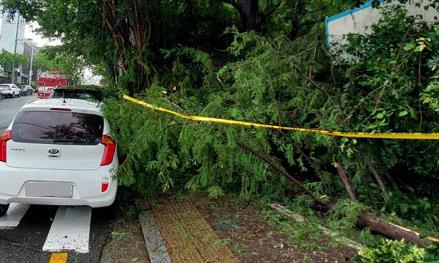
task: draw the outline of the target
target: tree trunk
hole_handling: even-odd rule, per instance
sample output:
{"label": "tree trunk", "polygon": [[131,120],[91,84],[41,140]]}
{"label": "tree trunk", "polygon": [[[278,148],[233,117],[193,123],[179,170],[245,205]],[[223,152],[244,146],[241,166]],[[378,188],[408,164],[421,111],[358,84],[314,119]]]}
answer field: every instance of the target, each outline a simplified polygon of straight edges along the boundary
{"label": "tree trunk", "polygon": [[129,78],[125,78],[123,83],[119,83],[127,88],[130,95],[140,92],[148,87],[151,83],[149,63],[148,58],[145,51],[148,47],[150,38],[151,26],[148,15],[146,2],[139,0],[129,0],[124,4],[128,5],[122,7],[126,8],[128,6],[132,11],[132,15],[128,17],[124,16],[123,12],[120,13],[121,3],[114,0],[103,0],[103,23],[112,34],[118,52],[119,58],[117,66],[119,69],[119,74],[118,79],[127,74],[132,74]]}
{"label": "tree trunk", "polygon": [[334,161],[334,166],[337,170],[338,173],[341,179],[342,180],[346,190],[350,199],[354,201],[357,201],[357,199],[353,190],[351,186],[347,175],[345,171],[341,165],[339,163],[335,162]]}
{"label": "tree trunk", "polygon": [[437,238],[429,237],[423,238],[420,234],[414,231],[398,225],[383,220],[379,218],[374,214],[365,212],[359,215],[358,224],[363,227],[367,227],[373,232],[378,233],[389,238],[399,240],[403,239],[407,242],[419,245],[420,246],[426,246],[430,245],[434,242],[439,242]]}
{"label": "tree trunk", "polygon": [[241,8],[242,12],[240,13],[244,28],[247,30],[252,30],[259,31],[261,28],[261,22],[262,20],[259,11],[258,0],[241,0],[240,3]]}
{"label": "tree trunk", "polygon": [[376,170],[373,166],[372,164],[368,164],[370,172],[372,173],[380,188],[383,193],[383,197],[386,203],[390,201],[390,198],[387,192],[387,190],[381,176],[380,176]]}
{"label": "tree trunk", "polygon": [[[424,238],[418,233],[414,231],[387,221],[382,220],[373,213],[364,212],[359,215],[357,222],[358,225],[364,227],[368,227],[371,231],[392,239],[400,240],[404,239],[406,241],[410,243],[416,244],[420,246],[427,246],[435,242],[439,242],[439,240],[435,238],[430,237]],[[335,167],[344,184],[346,190],[350,199],[353,201],[357,201],[355,193],[352,189],[345,171],[342,166],[338,162],[334,162]]]}
{"label": "tree trunk", "polygon": [[247,31],[251,30],[260,31],[262,22],[262,15],[259,9],[259,0],[219,0],[225,3],[232,5],[238,12],[240,16],[242,24],[243,30]]}

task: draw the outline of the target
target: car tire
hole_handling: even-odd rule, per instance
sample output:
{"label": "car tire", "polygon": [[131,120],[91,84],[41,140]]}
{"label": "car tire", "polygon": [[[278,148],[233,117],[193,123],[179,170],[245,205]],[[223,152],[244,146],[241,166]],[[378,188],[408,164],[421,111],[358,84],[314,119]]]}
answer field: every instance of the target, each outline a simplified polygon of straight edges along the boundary
{"label": "car tire", "polygon": [[6,213],[9,207],[9,203],[8,205],[1,205],[0,203],[0,217],[6,215]]}

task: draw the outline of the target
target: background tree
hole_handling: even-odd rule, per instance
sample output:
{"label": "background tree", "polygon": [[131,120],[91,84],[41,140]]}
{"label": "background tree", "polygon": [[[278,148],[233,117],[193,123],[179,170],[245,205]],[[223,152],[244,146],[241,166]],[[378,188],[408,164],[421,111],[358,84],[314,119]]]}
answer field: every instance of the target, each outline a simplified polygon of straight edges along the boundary
{"label": "background tree", "polygon": [[52,47],[47,47],[40,51],[35,59],[33,66],[34,73],[38,70],[47,71],[59,71],[68,76],[72,83],[78,83],[80,79],[83,72],[88,66],[82,58],[77,56],[77,54],[71,53],[62,46],[56,46]]}
{"label": "background tree", "polygon": [[3,71],[8,73],[10,74],[11,73],[13,69],[12,68],[15,62],[16,67],[17,65],[21,63],[26,63],[27,61],[27,57],[24,55],[19,54],[15,54],[15,55],[7,51],[3,50],[0,53],[0,65]]}

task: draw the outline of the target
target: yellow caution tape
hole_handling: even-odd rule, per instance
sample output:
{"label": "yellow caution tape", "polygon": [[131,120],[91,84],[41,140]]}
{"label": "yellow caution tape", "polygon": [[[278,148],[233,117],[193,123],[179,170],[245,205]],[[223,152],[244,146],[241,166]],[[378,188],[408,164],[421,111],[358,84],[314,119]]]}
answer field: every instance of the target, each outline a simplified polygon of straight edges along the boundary
{"label": "yellow caution tape", "polygon": [[282,130],[299,132],[319,134],[342,137],[357,138],[391,139],[399,139],[422,140],[439,140],[439,133],[374,133],[330,131],[326,130],[302,128],[290,127],[274,125],[262,124],[245,121],[230,120],[226,119],[199,116],[187,115],[164,108],[142,101],[138,100],[127,95],[123,95],[123,99],[143,106],[154,110],[166,113],[185,119],[193,121],[225,124],[258,128]]}

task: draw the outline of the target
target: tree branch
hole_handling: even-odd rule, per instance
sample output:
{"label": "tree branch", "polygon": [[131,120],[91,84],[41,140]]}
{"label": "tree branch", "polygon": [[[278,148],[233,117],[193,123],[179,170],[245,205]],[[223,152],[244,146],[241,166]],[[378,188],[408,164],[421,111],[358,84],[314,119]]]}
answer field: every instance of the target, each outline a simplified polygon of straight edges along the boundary
{"label": "tree branch", "polygon": [[316,203],[327,209],[328,205],[324,203],[309,190],[303,185],[303,183],[298,180],[287,172],[285,168],[271,157],[267,154],[263,152],[261,152],[246,145],[239,143],[237,143],[240,147],[249,152],[253,154],[259,158],[264,161],[275,170],[281,173],[297,186],[306,194],[314,199]]}

